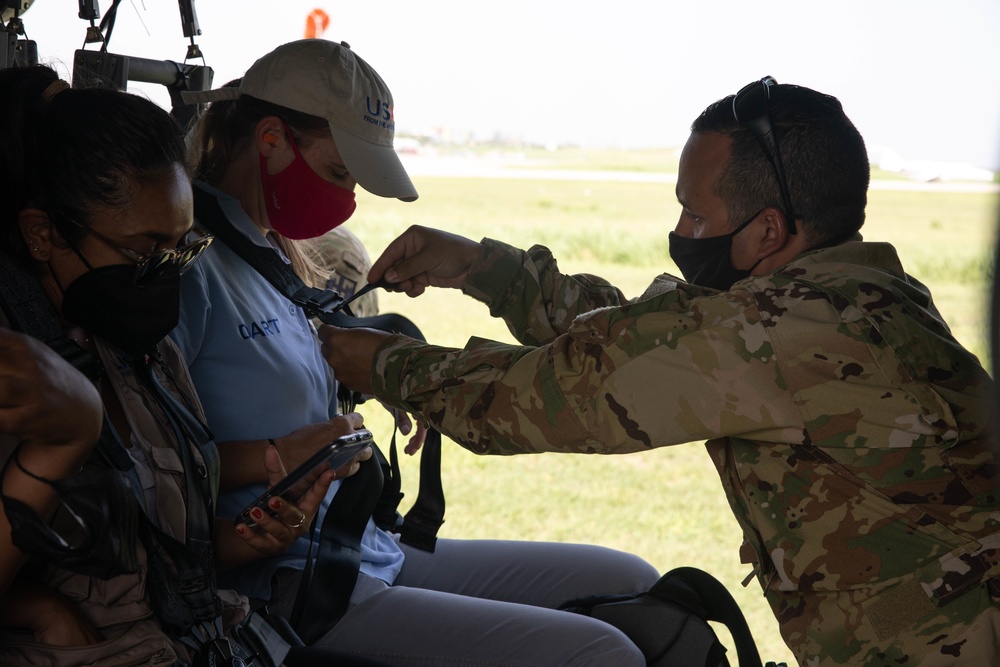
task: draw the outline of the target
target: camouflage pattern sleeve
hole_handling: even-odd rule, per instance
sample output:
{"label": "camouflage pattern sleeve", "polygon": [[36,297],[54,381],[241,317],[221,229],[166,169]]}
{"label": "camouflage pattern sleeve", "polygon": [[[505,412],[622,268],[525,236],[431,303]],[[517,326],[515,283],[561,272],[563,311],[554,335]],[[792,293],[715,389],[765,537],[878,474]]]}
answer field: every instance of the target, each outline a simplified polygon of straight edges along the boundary
{"label": "camouflage pattern sleeve", "polygon": [[446,434],[476,453],[508,454],[533,451],[628,452],[705,439],[721,432],[744,433],[763,440],[801,440],[802,418],[787,391],[751,298],[689,298],[684,290],[672,290],[625,306],[601,308],[582,315],[545,346],[525,347],[472,338],[462,350],[423,345],[395,336],[380,346],[371,376],[376,395],[412,412],[420,412]]}
{"label": "camouflage pattern sleeve", "polygon": [[621,453],[706,439],[762,588],[799,663],[815,667],[868,664],[920,665],[933,664],[1000,664],[1000,466],[993,448],[992,381],[979,362],[952,337],[925,287],[906,274],[889,244],[851,242],[805,254],[771,275],[751,277],[720,293],[658,277],[641,298],[624,303],[611,287],[587,278],[561,277],[544,249],[490,253],[468,287],[532,344],[515,346],[474,338],[462,349],[439,348],[395,335],[378,348],[370,374],[377,396],[421,415],[461,445],[476,453],[507,454],[542,451]]}
{"label": "camouflage pattern sleeve", "polygon": [[566,332],[577,315],[597,308],[623,304],[626,300],[619,290],[603,279],[586,274],[566,275],[559,272],[556,261],[546,247],[534,246],[526,252],[498,241],[483,239],[484,254],[463,287],[463,292],[489,305],[491,315],[503,319],[516,340],[526,345],[543,344]]}

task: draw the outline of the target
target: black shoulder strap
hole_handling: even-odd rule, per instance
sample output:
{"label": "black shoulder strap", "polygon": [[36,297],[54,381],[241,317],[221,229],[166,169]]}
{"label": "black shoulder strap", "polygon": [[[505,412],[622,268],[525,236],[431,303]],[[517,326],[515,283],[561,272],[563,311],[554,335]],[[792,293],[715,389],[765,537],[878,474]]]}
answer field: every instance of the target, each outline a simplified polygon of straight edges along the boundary
{"label": "black shoulder strap", "polygon": [[382,485],[382,471],[378,461],[371,459],[362,464],[356,474],[344,480],[336,496],[340,501],[331,503],[320,528],[318,552],[314,561],[310,559],[302,575],[290,621],[299,636],[309,645],[314,644],[346,613],[357,579],[361,562],[360,538],[374,510]]}
{"label": "black shoulder strap", "polygon": [[[421,454],[418,496],[406,514],[398,530],[401,542],[425,551],[433,552],[436,545],[437,533],[444,520],[445,502],[440,472],[441,460],[441,433],[435,429],[428,429]],[[391,452],[395,456],[395,447]]]}
{"label": "black shoulder strap", "polygon": [[761,667],[761,659],[753,637],[738,604],[723,584],[706,571],[693,567],[678,567],[666,573],[649,589],[649,595],[675,602],[697,616],[706,620],[722,623],[728,628],[736,647],[740,667]]}
{"label": "black shoulder strap", "polygon": [[[207,629],[220,619],[222,605],[217,593],[215,566],[214,525],[219,462],[218,453],[210,433],[154,375],[150,363],[135,362],[136,376],[152,395],[162,410],[168,427],[174,432],[184,473],[183,477],[186,489],[186,538],[183,544],[147,520],[153,544],[149,544],[151,573],[161,580],[160,586],[150,585],[150,594],[159,604],[161,622],[176,634],[182,636],[197,624]],[[165,552],[171,562],[177,585],[162,585],[172,576],[157,548]],[[195,450],[202,456],[205,473],[199,474],[194,457]]]}

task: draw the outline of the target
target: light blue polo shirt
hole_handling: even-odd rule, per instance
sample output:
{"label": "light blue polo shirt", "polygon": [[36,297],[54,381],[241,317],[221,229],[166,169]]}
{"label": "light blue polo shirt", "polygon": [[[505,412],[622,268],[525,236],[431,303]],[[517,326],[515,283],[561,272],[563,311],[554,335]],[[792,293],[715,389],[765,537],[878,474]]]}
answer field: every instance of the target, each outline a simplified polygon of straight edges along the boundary
{"label": "light blue polo shirt", "polygon": [[[313,326],[301,309],[294,305],[221,241],[217,239],[182,277],[180,323],[170,335],[189,364],[190,371],[216,442],[278,438],[308,424],[325,421],[337,414],[336,381],[320,350]],[[269,599],[271,574],[280,567],[304,569],[309,540],[304,535],[284,553],[219,574],[220,587],[233,588],[251,597]],[[391,584],[399,573],[404,557],[395,541],[370,520],[361,543],[361,572]],[[257,245],[275,249],[244,212],[238,200],[198,182],[195,186],[215,196],[231,224]],[[218,516],[233,517],[267,488],[260,483],[221,494],[218,500]],[[320,523],[341,481],[335,481],[319,512]]]}

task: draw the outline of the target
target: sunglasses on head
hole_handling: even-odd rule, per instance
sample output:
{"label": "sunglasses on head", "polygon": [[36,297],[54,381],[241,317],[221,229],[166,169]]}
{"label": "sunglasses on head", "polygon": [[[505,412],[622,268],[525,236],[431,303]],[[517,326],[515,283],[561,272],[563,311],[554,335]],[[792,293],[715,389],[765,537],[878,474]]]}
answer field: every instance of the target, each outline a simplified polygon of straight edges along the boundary
{"label": "sunglasses on head", "polygon": [[796,234],[795,214],[791,205],[787,183],[770,114],[771,87],[778,84],[773,77],[767,76],[742,88],[733,98],[733,113],[736,120],[756,137],[773,167],[778,181],[784,206],[784,211],[790,234]]}
{"label": "sunglasses on head", "polygon": [[172,265],[177,267],[179,273],[184,273],[201,255],[214,240],[214,236],[207,234],[192,238],[193,231],[183,237],[176,248],[162,250],[144,254],[138,253],[131,249],[120,246],[117,242],[95,230],[70,219],[73,224],[81,228],[86,233],[92,234],[108,246],[116,250],[126,257],[135,262],[136,266],[133,283],[140,286],[147,283],[153,279],[165,268]]}

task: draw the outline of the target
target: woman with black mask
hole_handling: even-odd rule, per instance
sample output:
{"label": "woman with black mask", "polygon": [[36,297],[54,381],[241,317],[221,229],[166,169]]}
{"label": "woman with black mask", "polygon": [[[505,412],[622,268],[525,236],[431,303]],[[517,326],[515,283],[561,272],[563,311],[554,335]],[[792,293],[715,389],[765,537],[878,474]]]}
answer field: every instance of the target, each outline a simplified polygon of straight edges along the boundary
{"label": "woman with black mask", "polygon": [[[280,500],[257,522],[263,531],[237,531],[231,523],[216,525],[214,506],[219,474],[218,455],[185,366],[174,346],[163,338],[178,322],[180,276],[213,240],[192,230],[192,193],[180,131],[166,112],[142,97],[109,90],[73,90],[45,66],[0,71],[0,124],[7,130],[2,167],[6,195],[0,203],[6,318],[16,323],[50,322],[79,368],[89,369],[104,406],[104,426],[96,447],[79,472],[57,477],[38,462],[38,445],[26,430],[5,429],[17,439],[0,437],[0,498],[10,529],[0,542],[1,592],[26,553],[28,558],[0,602],[0,665],[175,664],[206,660],[209,648],[223,659],[254,653],[254,636],[272,647],[282,644],[270,626],[249,620],[247,599],[216,588],[214,572],[282,551],[305,531],[333,477],[328,471],[295,506]],[[51,415],[53,423],[80,418],[87,410],[86,398]],[[271,484],[284,476],[276,451],[270,450],[262,462]],[[37,495],[58,495],[50,516],[38,517]],[[93,427],[73,453],[81,460],[94,439]],[[22,301],[34,290],[38,295],[27,318]],[[16,277],[24,287],[20,295],[9,293]],[[345,433],[354,429],[350,417],[340,424]],[[67,377],[79,377],[55,363]]]}

